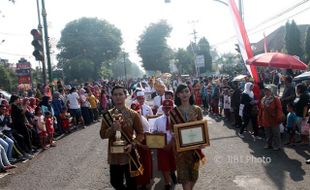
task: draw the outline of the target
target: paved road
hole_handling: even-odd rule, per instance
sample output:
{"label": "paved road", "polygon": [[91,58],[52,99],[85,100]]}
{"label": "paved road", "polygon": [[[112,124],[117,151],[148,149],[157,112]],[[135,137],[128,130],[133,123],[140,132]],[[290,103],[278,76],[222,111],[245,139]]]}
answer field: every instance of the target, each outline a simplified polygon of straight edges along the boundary
{"label": "paved road", "polygon": [[[310,147],[285,148],[283,151],[263,150],[263,141],[253,141],[249,135],[243,140],[236,136],[235,130],[224,125],[222,121],[217,122],[216,120],[206,117],[209,121],[209,131],[212,145],[204,150],[208,160],[207,164],[200,168],[200,177],[195,188],[196,190],[215,189],[260,189],[264,190],[273,189],[309,189],[310,181],[310,166],[304,163],[305,157],[310,157]],[[99,139],[99,123],[76,132],[58,141],[57,146],[39,154],[33,159],[25,163],[18,164],[18,168],[12,171],[12,174],[0,178],[0,189],[9,190],[28,190],[43,189],[47,190],[54,189],[112,189],[109,183],[108,166],[106,160],[106,155],[107,141]],[[157,174],[151,189],[162,190],[162,182]],[[182,189],[179,185],[175,189]]]}

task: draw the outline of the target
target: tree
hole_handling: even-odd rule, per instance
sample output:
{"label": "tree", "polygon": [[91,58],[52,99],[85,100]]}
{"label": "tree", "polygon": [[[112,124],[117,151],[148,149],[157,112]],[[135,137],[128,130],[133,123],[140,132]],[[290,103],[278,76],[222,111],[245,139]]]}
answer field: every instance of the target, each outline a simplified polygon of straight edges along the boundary
{"label": "tree", "polygon": [[[61,33],[61,38],[57,46],[60,52],[57,56],[59,62],[58,67],[64,69],[64,74],[69,80],[74,76],[78,78],[82,78],[86,77],[95,80],[101,77],[102,75],[101,69],[105,69],[105,63],[117,57],[121,49],[122,39],[120,30],[113,25],[104,20],[100,20],[96,18],[85,18],[85,17],[73,21],[67,24]],[[72,73],[72,71],[77,71],[80,73]],[[87,70],[79,69],[81,67],[85,68]],[[86,70],[92,73],[85,73]],[[83,65],[85,64],[91,64],[89,65]]]}
{"label": "tree", "polygon": [[236,74],[234,73],[243,74],[247,74],[247,70],[244,63],[243,64],[242,58],[238,55],[236,55],[231,53],[228,53],[224,54],[216,61],[222,65],[220,71],[221,74],[226,74],[230,76],[234,76]]}
{"label": "tree", "polygon": [[294,20],[290,23],[289,20],[286,24],[285,44],[286,50],[288,54],[293,55],[300,57],[300,59],[303,59],[303,51],[300,38],[300,32]]}
{"label": "tree", "polygon": [[[70,62],[66,63],[63,68],[63,72],[65,73],[65,81],[68,82],[73,81],[84,82],[90,80],[94,80],[93,75],[95,67],[95,63],[91,60],[90,59],[77,57],[77,58],[69,60],[71,61]],[[66,73],[70,73],[71,74],[66,74]]]}
{"label": "tree", "polygon": [[310,61],[310,27],[307,28],[305,43],[305,59],[306,63],[309,63]]}
{"label": "tree", "polygon": [[205,67],[200,69],[200,73],[211,72],[212,70],[212,58],[210,52],[210,46],[208,40],[204,37],[200,39],[198,43],[198,55],[203,55],[204,57],[205,63]]}
{"label": "tree", "polygon": [[137,48],[139,56],[142,58],[143,67],[149,71],[154,71],[169,72],[169,62],[172,57],[172,52],[171,48],[167,44],[167,39],[170,35],[172,29],[165,20],[162,20],[157,23],[153,23],[149,25],[140,37]]}
{"label": "tree", "polygon": [[[124,52],[122,52],[118,57],[118,58],[111,62],[111,66],[112,76],[114,78],[121,79],[125,79],[126,76],[128,78],[126,79],[133,78],[141,77],[143,76],[143,72],[139,67],[137,64],[131,62],[128,58],[128,54]],[[126,75],[125,72],[125,66],[126,68]]]}
{"label": "tree", "polygon": [[195,71],[194,58],[193,54],[187,50],[180,48],[179,48],[175,55],[176,63],[176,65],[178,69],[180,74],[195,74]]}
{"label": "tree", "polygon": [[14,91],[17,85],[17,78],[13,72],[13,71],[7,68],[6,68],[2,65],[0,65],[0,89],[6,90],[10,92]]}

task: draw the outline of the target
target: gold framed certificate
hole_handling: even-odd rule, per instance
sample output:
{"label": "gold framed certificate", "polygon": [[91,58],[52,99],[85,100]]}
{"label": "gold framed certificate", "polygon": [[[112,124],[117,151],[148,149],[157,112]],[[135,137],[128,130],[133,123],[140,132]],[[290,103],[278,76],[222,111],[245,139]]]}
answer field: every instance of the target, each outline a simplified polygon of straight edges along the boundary
{"label": "gold framed certificate", "polygon": [[145,139],[146,137],[146,144],[149,148],[154,149],[159,149],[163,148],[166,144],[166,134],[162,133],[158,133],[154,134],[146,134]]}
{"label": "gold framed certificate", "polygon": [[201,145],[205,146],[209,146],[210,144],[208,130],[207,124],[207,120],[200,120],[202,121],[197,121],[184,123],[180,124],[175,124],[174,127],[175,134],[176,140],[176,146],[177,152],[180,152],[189,150],[198,149]]}

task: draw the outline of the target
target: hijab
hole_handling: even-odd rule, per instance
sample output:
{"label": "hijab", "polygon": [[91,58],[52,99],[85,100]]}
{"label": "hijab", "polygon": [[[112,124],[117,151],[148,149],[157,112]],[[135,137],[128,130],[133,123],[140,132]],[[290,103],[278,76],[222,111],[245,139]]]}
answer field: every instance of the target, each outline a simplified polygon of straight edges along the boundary
{"label": "hijab", "polygon": [[254,98],[254,94],[252,90],[251,91],[251,86],[252,86],[254,85],[250,82],[247,82],[246,84],[245,82],[244,89],[243,93],[248,94],[250,97],[251,98],[253,99]]}

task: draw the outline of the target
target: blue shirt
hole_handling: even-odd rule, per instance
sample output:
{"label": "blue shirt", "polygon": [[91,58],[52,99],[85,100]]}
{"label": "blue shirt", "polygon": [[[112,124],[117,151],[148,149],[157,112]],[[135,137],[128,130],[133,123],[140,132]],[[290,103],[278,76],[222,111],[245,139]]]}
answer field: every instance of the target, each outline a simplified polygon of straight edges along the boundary
{"label": "blue shirt", "polygon": [[297,117],[295,113],[296,112],[289,112],[287,116],[287,128],[293,128],[293,126],[296,126],[297,118]]}

